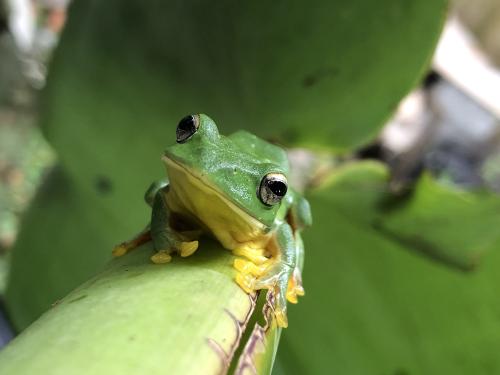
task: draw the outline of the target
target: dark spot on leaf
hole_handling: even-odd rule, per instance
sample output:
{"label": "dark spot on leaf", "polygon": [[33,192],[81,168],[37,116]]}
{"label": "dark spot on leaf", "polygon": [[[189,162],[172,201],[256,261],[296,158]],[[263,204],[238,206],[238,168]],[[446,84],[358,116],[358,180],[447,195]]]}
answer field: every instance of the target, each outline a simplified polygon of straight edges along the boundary
{"label": "dark spot on leaf", "polygon": [[108,177],[104,176],[97,176],[95,180],[95,187],[97,191],[101,194],[105,195],[111,193],[113,186],[111,181]]}
{"label": "dark spot on leaf", "polygon": [[407,370],[403,369],[396,369],[393,374],[394,375],[410,375],[410,374]]}
{"label": "dark spot on leaf", "polygon": [[311,73],[304,77],[302,81],[302,86],[306,88],[309,88],[315,85],[320,81],[326,78],[330,78],[335,76],[339,74],[339,70],[336,68],[320,68],[315,71]]}
{"label": "dark spot on leaf", "polygon": [[76,301],[82,300],[88,297],[87,295],[82,295],[80,296],[75,298],[67,302],[69,303],[78,302]]}

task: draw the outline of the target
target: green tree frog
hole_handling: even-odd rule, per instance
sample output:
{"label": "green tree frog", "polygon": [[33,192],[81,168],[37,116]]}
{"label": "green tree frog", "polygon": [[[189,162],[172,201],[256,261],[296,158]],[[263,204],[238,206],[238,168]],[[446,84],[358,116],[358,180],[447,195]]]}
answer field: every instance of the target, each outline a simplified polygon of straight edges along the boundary
{"label": "green tree frog", "polygon": [[113,251],[114,256],[120,256],[142,243],[151,240],[156,252],[150,259],[155,263],[169,263],[174,252],[185,258],[197,251],[199,236],[203,233],[213,236],[227,249],[231,250],[238,258],[234,262],[234,267],[237,271],[235,281],[247,293],[262,289],[272,290],[274,294],[274,314],[278,326],[287,327],[286,300],[296,304],[298,296],[304,295],[301,278],[301,272],[304,256],[303,244],[300,235],[301,229],[311,224],[312,219],[309,204],[306,199],[288,186],[287,177],[289,166],[287,156],[284,150],[245,131],[239,131],[227,137],[220,134],[214,120],[203,114],[187,116],[180,121],[176,130],[177,143],[167,148],[162,158],[167,170],[168,180],[155,183],[147,191],[145,199],[152,207],[151,221],[144,231],[131,240],[116,246]]}

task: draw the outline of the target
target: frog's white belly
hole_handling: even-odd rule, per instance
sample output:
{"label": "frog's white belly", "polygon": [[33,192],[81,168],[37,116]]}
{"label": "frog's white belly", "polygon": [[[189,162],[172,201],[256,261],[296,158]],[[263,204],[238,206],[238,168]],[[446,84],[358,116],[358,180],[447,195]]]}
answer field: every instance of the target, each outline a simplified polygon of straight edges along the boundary
{"label": "frog's white belly", "polygon": [[272,235],[266,230],[266,226],[248,214],[212,187],[184,167],[167,158],[164,157],[170,181],[169,190],[167,194],[167,204],[172,211],[179,213],[198,222],[215,237],[220,241],[225,248],[232,250],[239,248],[264,249]]}

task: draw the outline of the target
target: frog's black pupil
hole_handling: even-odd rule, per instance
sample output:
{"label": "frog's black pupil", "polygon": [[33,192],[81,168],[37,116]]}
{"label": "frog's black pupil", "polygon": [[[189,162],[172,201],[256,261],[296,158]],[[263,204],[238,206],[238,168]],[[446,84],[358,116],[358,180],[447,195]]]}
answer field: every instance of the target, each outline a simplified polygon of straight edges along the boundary
{"label": "frog's black pupil", "polygon": [[176,132],[177,142],[180,143],[184,142],[190,138],[196,131],[197,129],[195,120],[194,116],[190,115],[189,115],[180,120],[179,124],[178,124]]}
{"label": "frog's black pupil", "polygon": [[287,186],[284,182],[276,180],[272,180],[268,181],[268,186],[271,191],[276,195],[280,197],[282,197],[286,194],[287,190]]}

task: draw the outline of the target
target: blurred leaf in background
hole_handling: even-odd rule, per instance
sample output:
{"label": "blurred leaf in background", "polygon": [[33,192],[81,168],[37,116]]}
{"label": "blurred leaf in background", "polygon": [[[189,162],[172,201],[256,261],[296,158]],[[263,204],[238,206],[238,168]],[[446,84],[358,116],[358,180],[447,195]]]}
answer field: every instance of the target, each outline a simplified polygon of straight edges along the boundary
{"label": "blurred leaf in background", "polygon": [[[126,237],[145,224],[148,214],[141,197],[147,184],[165,174],[158,159],[164,147],[173,142],[175,123],[187,113],[204,112],[212,115],[224,133],[243,128],[286,145],[300,145],[332,152],[349,152],[374,137],[404,94],[419,80],[429,60],[444,17],[445,1],[325,1],[306,7],[300,1],[245,4],[150,0],[137,5],[131,1],[75,1],[68,26],[53,63],[42,105],[43,131],[60,156],[61,167],[48,179],[24,221],[23,230],[13,253],[12,271],[6,296],[11,315],[18,328],[24,328],[55,301],[103,266],[114,243]],[[425,174],[404,198],[391,196],[387,187],[389,172],[380,163],[354,162],[333,170],[321,184],[308,191],[314,214],[314,227],[304,233],[307,253],[305,273],[306,297],[290,310],[290,327],[284,333],[275,373],[406,374],[422,373],[485,374],[500,372],[495,350],[500,340],[499,309],[495,292],[498,250],[499,197],[485,192],[466,192],[440,184]]]}
{"label": "blurred leaf in background", "polygon": [[[353,146],[372,136],[420,75],[437,39],[444,16],[445,1],[386,1],[382,4],[365,1],[320,1],[306,8],[301,1],[245,4],[176,1],[120,2],[75,2],[70,13],[70,20],[55,55],[42,103],[42,123],[45,134],[57,151],[70,186],[63,187],[63,198],[57,197],[58,181],[47,181],[53,199],[40,194],[28,216],[12,259],[12,276],[7,293],[10,312],[18,327],[25,327],[55,300],[92,274],[91,270],[110,257],[107,252],[116,241],[128,236],[147,222],[147,210],[141,199],[146,185],[165,174],[158,159],[164,147],[173,142],[175,123],[188,112],[205,112],[214,117],[224,132],[244,128],[257,134],[296,143],[310,143],[339,148]],[[50,252],[45,249],[46,238],[57,238],[57,246],[50,245]],[[29,296],[34,279],[38,286],[36,299]],[[55,223],[41,228],[35,224],[43,217],[45,223]],[[68,230],[60,231],[57,221],[63,221]],[[90,237],[95,246],[86,246]]]}
{"label": "blurred leaf in background", "polygon": [[[500,302],[497,297],[499,245],[497,228],[500,221],[500,212],[497,208],[490,211],[486,205],[496,207],[500,202],[499,196],[479,196],[435,186],[429,181],[422,181],[415,199],[388,214],[377,209],[386,196],[387,170],[381,165],[370,161],[348,166],[327,184],[309,194],[316,221],[312,229],[304,233],[308,249],[304,275],[307,294],[299,304],[290,310],[290,326],[283,335],[278,354],[278,366],[284,374],[322,373],[355,374],[492,374],[500,372],[497,349],[500,343]],[[415,251],[415,247],[401,241],[394,241],[372,225],[375,220],[385,221],[394,232],[403,234],[407,231],[432,241],[448,245],[459,239],[464,241],[463,246],[488,238],[487,253],[475,271],[465,272],[444,262],[438,262]],[[424,210],[424,217],[414,210]],[[437,204],[426,205],[435,199]],[[446,247],[452,255],[454,249]]]}

